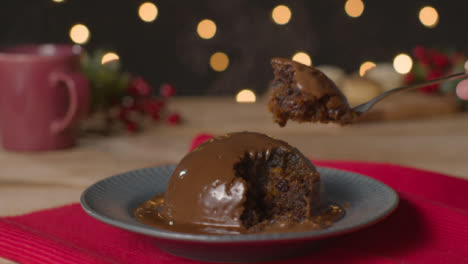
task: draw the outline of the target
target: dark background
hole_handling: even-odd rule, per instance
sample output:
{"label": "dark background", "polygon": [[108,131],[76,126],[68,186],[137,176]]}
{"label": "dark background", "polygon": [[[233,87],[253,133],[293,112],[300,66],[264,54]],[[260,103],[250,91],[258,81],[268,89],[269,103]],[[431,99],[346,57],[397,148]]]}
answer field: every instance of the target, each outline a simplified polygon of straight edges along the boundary
{"label": "dark background", "polygon": [[[362,62],[369,60],[380,62],[385,61],[390,62],[397,53],[404,52],[409,53],[414,45],[421,44],[429,47],[448,48],[466,51],[468,46],[467,18],[468,2],[451,0],[440,1],[406,0],[364,0],[365,10],[360,18],[350,18],[344,11],[345,0],[250,1],[246,0],[151,0],[158,8],[158,17],[153,23],[145,23],[138,17],[138,6],[145,1],[129,0],[67,0],[62,3],[55,3],[50,0],[2,0],[0,7],[0,45],[53,42],[70,43],[69,34],[70,27],[77,23],[84,23],[91,31],[90,41],[83,46],[88,50],[105,49],[118,53],[125,70],[143,76],[152,84],[157,86],[164,82],[175,83],[179,95],[221,95],[234,94],[241,89],[248,88],[258,92],[264,91],[268,82],[272,76],[268,60],[274,56],[290,57],[296,52],[302,50],[311,55],[314,65],[328,64],[340,66],[349,72],[356,71]],[[431,29],[423,26],[418,19],[419,10],[428,4],[437,9],[440,19],[438,26]],[[199,21],[206,18],[211,19],[218,25],[215,38],[205,40],[198,37],[195,29]],[[216,51],[222,51],[228,54],[231,63],[225,72],[216,72],[209,67],[209,56]],[[279,4],[286,4],[292,11],[291,21],[283,26],[272,23],[271,10]]]}

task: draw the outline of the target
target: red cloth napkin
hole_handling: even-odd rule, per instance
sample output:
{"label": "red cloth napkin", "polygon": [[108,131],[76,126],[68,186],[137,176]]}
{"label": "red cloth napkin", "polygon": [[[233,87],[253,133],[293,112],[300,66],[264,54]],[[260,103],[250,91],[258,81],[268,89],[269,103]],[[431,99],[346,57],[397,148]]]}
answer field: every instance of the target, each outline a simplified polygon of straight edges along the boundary
{"label": "red cloth napkin", "polygon": [[[326,263],[468,263],[468,181],[430,172],[393,165],[372,163],[315,161],[315,165],[337,168],[364,174],[386,183],[399,192],[401,202],[396,212],[384,221],[366,229],[347,235],[330,239],[318,250],[313,251],[311,255],[280,262],[289,264]],[[36,212],[21,216],[0,218],[0,256],[22,263],[185,263],[203,263],[173,256],[161,251],[153,245],[151,237],[136,234],[104,224],[90,217],[76,203],[65,207]],[[191,148],[212,136],[199,134],[192,143]]]}

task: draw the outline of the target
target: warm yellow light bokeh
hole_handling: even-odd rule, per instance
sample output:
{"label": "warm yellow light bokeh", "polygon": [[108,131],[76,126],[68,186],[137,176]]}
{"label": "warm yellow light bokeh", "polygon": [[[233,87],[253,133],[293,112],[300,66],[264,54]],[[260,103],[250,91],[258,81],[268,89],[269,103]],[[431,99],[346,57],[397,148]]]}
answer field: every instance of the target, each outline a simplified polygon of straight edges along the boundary
{"label": "warm yellow light bokeh", "polygon": [[204,39],[209,39],[213,38],[216,33],[217,28],[215,23],[211,20],[207,19],[203,19],[205,20],[200,21],[197,27],[197,32],[200,37]]}
{"label": "warm yellow light bokeh", "polygon": [[227,55],[225,53],[221,52],[215,52],[210,58],[210,65],[213,70],[220,72],[226,70],[229,64],[229,59]]}
{"label": "warm yellow light bokeh", "polygon": [[60,3],[64,2],[64,0],[52,0],[53,2]]}
{"label": "warm yellow light bokeh", "polygon": [[345,12],[346,12],[348,16],[356,18],[362,15],[362,14],[364,10],[364,3],[360,0],[348,0],[345,4]]}
{"label": "warm yellow light bokeh", "polygon": [[425,26],[431,28],[435,27],[438,23],[439,21],[439,17],[438,13],[436,9],[430,6],[425,6],[427,7],[424,7],[420,10],[419,15],[420,22]]}
{"label": "warm yellow light bokeh", "polygon": [[149,2],[146,2],[141,4],[138,10],[139,17],[145,22],[151,22],[155,20],[158,14],[158,10],[157,6],[153,3]]}
{"label": "warm yellow light bokeh", "polygon": [[396,72],[401,74],[405,74],[409,72],[412,68],[413,64],[413,62],[410,56],[406,54],[402,53],[401,53],[394,58],[393,62],[393,66]]}
{"label": "warm yellow light bokeh", "polygon": [[81,44],[88,42],[90,36],[90,32],[88,28],[85,25],[81,24],[77,24],[73,26],[72,26],[70,30],[69,35],[71,39],[74,43]]}
{"label": "warm yellow light bokeh", "polygon": [[256,101],[256,97],[255,93],[251,90],[247,89],[242,89],[244,90],[239,91],[236,96],[236,102],[241,103],[253,103]]}
{"label": "warm yellow light bokeh", "polygon": [[272,11],[272,18],[274,22],[280,25],[284,25],[288,23],[290,20],[292,15],[291,11],[287,6],[283,5],[277,5]]}
{"label": "warm yellow light bokeh", "polygon": [[119,57],[116,53],[112,52],[108,52],[103,55],[101,60],[101,64],[105,64],[109,62],[119,60]]}
{"label": "warm yellow light bokeh", "polygon": [[312,61],[310,57],[307,53],[303,52],[297,52],[292,58],[292,60],[303,64],[309,66],[313,65],[312,64]]}
{"label": "warm yellow light bokeh", "polygon": [[359,74],[361,77],[364,76],[367,71],[377,66],[376,65],[375,63],[370,61],[365,61],[367,62],[362,63],[359,70]]}

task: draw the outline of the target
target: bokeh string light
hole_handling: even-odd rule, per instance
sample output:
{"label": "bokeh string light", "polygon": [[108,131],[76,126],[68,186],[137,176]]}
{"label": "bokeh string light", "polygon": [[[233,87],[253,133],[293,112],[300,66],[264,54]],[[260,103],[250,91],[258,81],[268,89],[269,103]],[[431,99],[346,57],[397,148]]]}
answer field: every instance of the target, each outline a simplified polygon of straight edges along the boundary
{"label": "bokeh string light", "polygon": [[108,52],[103,55],[101,60],[101,64],[105,64],[113,61],[118,61],[120,59],[118,55],[116,53],[112,52]]}
{"label": "bokeh string light", "polygon": [[77,24],[73,26],[72,26],[69,33],[70,38],[74,43],[79,44],[84,44],[88,42],[90,37],[90,32],[88,28],[85,25],[81,24]]}
{"label": "bokeh string light", "polygon": [[[419,10],[419,19],[422,24],[429,28],[435,27],[439,22],[439,15],[436,9],[431,6],[425,6]],[[70,28],[70,37],[73,42],[80,45],[89,42],[91,35],[90,31],[86,25],[82,24],[77,24]],[[197,25],[196,32],[201,39],[212,39],[217,33],[217,25],[213,20],[207,19],[203,19]],[[283,25],[288,24],[292,17],[292,11],[287,5],[278,5],[272,9],[271,16],[275,24]],[[224,71],[229,67],[230,59],[226,53],[222,52],[214,52],[209,59],[209,65],[215,71],[220,72]],[[153,22],[158,16],[158,7],[153,3],[148,1],[141,4],[138,9],[138,14],[141,19],[146,22]],[[406,54],[400,54],[393,59],[393,67],[397,73],[404,74],[410,71],[413,65],[411,57]],[[347,0],[344,7],[346,14],[354,18],[359,17],[363,14],[365,7],[363,0]],[[310,66],[312,65],[312,58],[306,53],[301,51],[296,53],[292,56],[292,60]],[[371,61],[367,61],[360,64],[359,73],[360,76],[365,76],[366,72],[375,67],[375,63]],[[103,64],[120,59],[118,54],[110,52],[103,55],[101,63]],[[50,0],[57,3],[65,2],[67,0]]]}
{"label": "bokeh string light", "polygon": [[437,26],[437,25],[439,21],[439,16],[437,11],[434,7],[428,6],[426,6],[422,8],[419,13],[419,19],[421,23],[425,26],[429,28],[433,28],[433,27]]}
{"label": "bokeh string light", "polygon": [[221,72],[226,70],[229,64],[229,60],[228,55],[222,52],[215,52],[210,58],[210,65],[212,69],[216,71]]}
{"label": "bokeh string light", "polygon": [[140,5],[138,11],[139,16],[143,22],[152,22],[156,19],[158,14],[158,10],[157,6],[153,3],[149,2],[145,2]]}
{"label": "bokeh string light", "polygon": [[351,17],[356,18],[361,16],[364,10],[365,5],[364,4],[361,0],[348,0],[345,4],[345,11],[347,15]]}
{"label": "bokeh string light", "polygon": [[362,63],[359,70],[359,74],[362,78],[366,73],[366,72],[375,67],[376,67],[376,65],[375,63],[370,61],[365,61],[367,62]]}
{"label": "bokeh string light", "polygon": [[252,103],[256,102],[256,97],[255,93],[251,90],[247,89],[242,89],[244,90],[239,91],[236,96],[236,102],[241,103]]}
{"label": "bokeh string light", "polygon": [[413,64],[413,62],[410,56],[406,54],[402,53],[396,56],[393,61],[393,66],[396,72],[401,74],[405,74],[411,71]]}
{"label": "bokeh string light", "polygon": [[290,8],[284,5],[277,5],[272,11],[272,18],[275,23],[280,25],[284,25],[288,23],[290,21],[292,14]]}
{"label": "bokeh string light", "polygon": [[313,65],[312,64],[312,61],[310,57],[307,53],[303,52],[297,52],[297,53],[293,55],[292,60],[303,64],[309,66]]}
{"label": "bokeh string light", "polygon": [[209,39],[213,38],[216,33],[217,28],[215,23],[212,20],[208,19],[204,19],[198,23],[197,30],[198,35],[202,38],[205,39]]}

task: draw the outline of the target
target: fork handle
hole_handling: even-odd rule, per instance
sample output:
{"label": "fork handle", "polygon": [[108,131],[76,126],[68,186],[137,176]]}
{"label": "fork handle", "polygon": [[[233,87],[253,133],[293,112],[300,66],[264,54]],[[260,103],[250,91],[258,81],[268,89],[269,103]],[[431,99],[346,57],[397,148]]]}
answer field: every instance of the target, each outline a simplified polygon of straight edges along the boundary
{"label": "fork handle", "polygon": [[385,97],[391,94],[399,92],[405,90],[413,89],[422,87],[447,81],[457,80],[459,79],[468,78],[468,73],[466,72],[461,72],[463,73],[458,73],[446,76],[436,79],[426,81],[419,83],[392,89],[383,93],[369,101],[353,108],[355,112],[363,113],[368,111],[373,105]]}
{"label": "fork handle", "polygon": [[442,82],[456,80],[466,78],[468,78],[468,73],[466,72],[461,72],[463,73],[458,73],[446,76],[436,79],[425,81],[420,83],[407,86],[394,89],[393,89],[388,92],[394,91],[396,92],[402,90],[409,89],[418,88],[434,84],[437,84]]}

